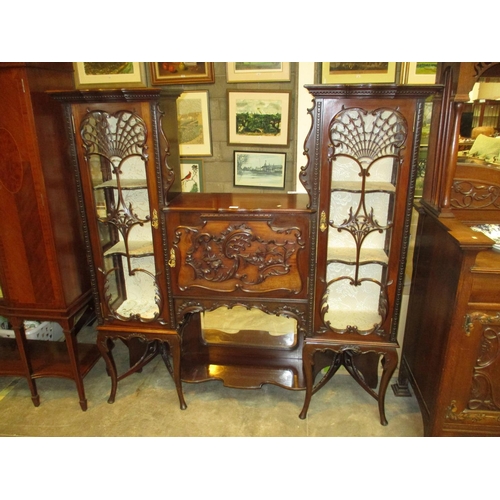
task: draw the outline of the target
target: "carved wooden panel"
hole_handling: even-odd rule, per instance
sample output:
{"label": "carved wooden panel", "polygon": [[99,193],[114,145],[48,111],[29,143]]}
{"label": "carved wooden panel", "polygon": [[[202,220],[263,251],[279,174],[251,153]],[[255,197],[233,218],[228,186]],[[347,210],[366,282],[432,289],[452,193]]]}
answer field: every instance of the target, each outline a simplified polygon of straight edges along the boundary
{"label": "carved wooden panel", "polygon": [[500,411],[500,388],[497,381],[500,380],[500,313],[492,315],[481,313],[476,313],[470,318],[480,323],[481,327],[481,339],[473,372],[473,382],[469,401],[468,402],[468,408],[472,410],[479,410]]}
{"label": "carved wooden panel", "polygon": [[275,225],[269,220],[209,220],[198,226],[180,226],[176,228],[173,246],[176,252],[175,262],[170,261],[171,266],[177,268],[177,285],[182,292],[197,289],[228,292],[238,291],[249,292],[266,292],[276,290],[283,290],[289,293],[298,294],[303,290],[304,284],[298,269],[297,261],[299,252],[305,248],[304,234],[299,227],[282,227]]}
{"label": "carved wooden panel", "polygon": [[472,180],[460,179],[456,179],[453,184],[450,203],[453,208],[476,209],[483,209],[498,210],[500,207],[500,185],[492,184]]}

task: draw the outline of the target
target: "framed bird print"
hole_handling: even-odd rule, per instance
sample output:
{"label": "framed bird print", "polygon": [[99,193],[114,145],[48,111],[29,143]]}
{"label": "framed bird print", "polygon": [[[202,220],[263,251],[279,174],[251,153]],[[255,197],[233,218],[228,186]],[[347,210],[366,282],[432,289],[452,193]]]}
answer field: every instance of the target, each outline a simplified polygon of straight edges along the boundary
{"label": "framed bird print", "polygon": [[181,180],[181,186],[182,192],[189,192],[193,193],[202,192],[203,188],[202,181],[202,160],[198,160],[188,159],[182,158],[180,162]]}

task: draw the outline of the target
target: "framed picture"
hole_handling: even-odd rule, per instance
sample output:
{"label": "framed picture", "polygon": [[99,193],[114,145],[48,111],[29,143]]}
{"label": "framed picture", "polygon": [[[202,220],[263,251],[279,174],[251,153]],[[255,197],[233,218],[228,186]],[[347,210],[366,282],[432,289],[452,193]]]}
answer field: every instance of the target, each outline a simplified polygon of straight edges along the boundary
{"label": "framed picture", "polygon": [[214,74],[214,62],[150,62],[151,80],[152,85],[185,84],[210,83],[214,83],[215,79]]}
{"label": "framed picture", "polygon": [[147,86],[145,77],[144,64],[139,62],[73,62],[75,73],[75,84],[77,88],[104,88],[143,87]]}
{"label": "framed picture", "polygon": [[246,152],[234,151],[234,186],[284,189],[285,185],[286,153]]}
{"label": "framed picture", "polygon": [[367,83],[395,83],[396,73],[396,62],[321,62],[321,83],[342,84]]}
{"label": "framed picture", "polygon": [[437,62],[406,62],[402,63],[401,72],[401,83],[406,84],[436,84],[437,68]]}
{"label": "framed picture", "polygon": [[242,144],[284,146],[288,145],[288,137],[290,114],[290,92],[254,91],[228,91],[228,110],[229,144]]}
{"label": "framed picture", "polygon": [[246,82],[275,82],[290,81],[290,63],[286,62],[228,62],[226,65],[227,83]]}
{"label": "framed picture", "polygon": [[194,193],[198,192],[202,192],[203,188],[202,179],[202,160],[186,159],[182,158],[180,161],[181,183],[182,192],[190,192]]}
{"label": "framed picture", "polygon": [[188,91],[182,93],[177,100],[177,111],[179,150],[181,156],[211,156],[212,152],[211,141],[209,107],[208,91]]}

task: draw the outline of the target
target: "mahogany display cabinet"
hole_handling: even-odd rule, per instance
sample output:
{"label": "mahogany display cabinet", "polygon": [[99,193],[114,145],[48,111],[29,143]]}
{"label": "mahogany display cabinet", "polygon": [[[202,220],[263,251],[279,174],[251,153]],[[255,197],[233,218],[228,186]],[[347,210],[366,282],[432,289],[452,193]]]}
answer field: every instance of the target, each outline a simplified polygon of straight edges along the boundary
{"label": "mahogany display cabinet", "polygon": [[[52,92],[51,96],[63,104],[67,134],[71,140],[72,162],[77,179],[81,219],[85,234],[94,301],[96,305],[98,320],[97,345],[105,360],[111,379],[110,403],[115,401],[118,381],[140,370],[157,355],[161,355],[176,385],[181,408],[185,408],[180,379],[180,326],[175,323],[172,316],[173,304],[169,289],[170,277],[164,254],[166,233],[162,211],[180,184],[177,135],[176,93],[162,92],[158,89],[132,89],[128,90],[86,90],[71,92]],[[114,339],[121,339],[129,346],[133,343],[143,347],[129,369],[119,374],[113,358]]]}
{"label": "mahogany display cabinet", "polygon": [[[311,207],[315,212],[311,237],[311,255],[314,272],[310,281],[309,310],[311,325],[304,342],[303,362],[306,385],[305,403],[300,416],[305,419],[313,395],[343,366],[366,391],[378,401],[381,424],[387,424],[384,408],[385,395],[389,381],[398,363],[397,334],[404,280],[425,99],[441,91],[441,86],[379,85],[307,86],[314,99],[311,110],[312,126],[304,147],[308,161],[299,176],[311,199]],[[379,367],[381,371],[380,383],[378,379]]]}
{"label": "mahogany display cabinet", "polygon": [[[15,333],[15,338],[0,338],[0,375],[22,377],[27,380],[34,405],[39,406],[40,400],[35,380],[42,377],[60,377],[75,381],[82,410],[88,408],[82,380],[101,356],[95,345],[77,342],[76,336],[81,326],[95,318],[82,229],[79,217],[77,187],[70,167],[71,161],[65,135],[62,109],[44,91],[54,88],[73,89],[73,69],[71,63],[0,63],[0,273],[0,314],[8,319]],[[58,322],[64,330],[64,342],[41,340],[27,340],[24,325],[25,320]]]}

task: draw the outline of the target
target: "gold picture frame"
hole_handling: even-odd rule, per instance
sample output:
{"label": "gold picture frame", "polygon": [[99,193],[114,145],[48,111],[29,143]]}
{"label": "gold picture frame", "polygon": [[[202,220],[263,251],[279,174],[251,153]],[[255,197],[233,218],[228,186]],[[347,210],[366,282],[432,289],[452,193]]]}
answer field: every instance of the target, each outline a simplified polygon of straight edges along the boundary
{"label": "gold picture frame", "polygon": [[396,77],[396,62],[321,62],[321,83],[326,84],[346,84],[369,83],[395,83]]}
{"label": "gold picture frame", "polygon": [[228,83],[251,82],[281,82],[290,81],[290,62],[226,62],[226,75]]}
{"label": "gold picture frame", "polygon": [[151,80],[152,85],[196,84],[201,83],[214,83],[215,79],[213,62],[150,62]]}
{"label": "gold picture frame", "polygon": [[212,152],[210,122],[209,103],[209,95],[207,90],[201,91],[185,91],[177,98],[177,118],[180,156],[211,156]]}
{"label": "gold picture frame", "polygon": [[289,141],[289,131],[291,95],[289,91],[258,91],[249,90],[245,91],[228,91],[228,144],[288,146]]}
{"label": "gold picture frame", "polygon": [[437,62],[405,62],[401,64],[401,83],[406,84],[435,84],[437,75]]}
{"label": "gold picture frame", "polygon": [[146,87],[147,85],[144,64],[143,62],[74,62],[75,80],[76,88],[123,88]]}

